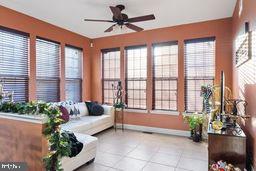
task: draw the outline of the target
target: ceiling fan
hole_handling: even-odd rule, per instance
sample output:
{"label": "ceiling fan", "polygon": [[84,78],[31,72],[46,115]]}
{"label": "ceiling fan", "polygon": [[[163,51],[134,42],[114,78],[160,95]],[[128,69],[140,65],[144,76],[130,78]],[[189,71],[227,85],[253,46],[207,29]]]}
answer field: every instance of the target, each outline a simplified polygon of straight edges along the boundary
{"label": "ceiling fan", "polygon": [[150,20],[154,20],[155,18],[154,14],[142,16],[131,18],[127,17],[129,16],[120,12],[125,9],[125,6],[123,5],[118,5],[114,7],[112,6],[110,6],[110,8],[113,14],[112,20],[106,20],[88,19],[84,19],[84,21],[104,22],[114,23],[116,23],[112,25],[112,26],[105,30],[105,32],[109,32],[113,31],[114,27],[117,25],[121,27],[125,26],[128,28],[138,32],[143,31],[144,29],[133,24],[130,23],[132,23],[146,21]]}

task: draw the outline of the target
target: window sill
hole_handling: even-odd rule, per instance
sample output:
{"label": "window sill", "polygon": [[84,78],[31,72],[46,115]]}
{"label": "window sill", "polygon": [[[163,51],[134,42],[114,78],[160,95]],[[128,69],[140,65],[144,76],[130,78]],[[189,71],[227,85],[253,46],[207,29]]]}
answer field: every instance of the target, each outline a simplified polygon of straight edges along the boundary
{"label": "window sill", "polygon": [[[182,112],[182,115],[187,116],[189,116],[195,113],[196,112]],[[198,113],[198,115],[202,115],[202,113]]]}
{"label": "window sill", "polygon": [[148,111],[143,109],[144,110],[134,109],[124,109],[124,112],[133,113],[148,113]]}
{"label": "window sill", "polygon": [[178,116],[180,113],[181,112],[175,111],[170,111],[156,110],[151,110],[150,113],[153,114],[157,114],[170,115]]}

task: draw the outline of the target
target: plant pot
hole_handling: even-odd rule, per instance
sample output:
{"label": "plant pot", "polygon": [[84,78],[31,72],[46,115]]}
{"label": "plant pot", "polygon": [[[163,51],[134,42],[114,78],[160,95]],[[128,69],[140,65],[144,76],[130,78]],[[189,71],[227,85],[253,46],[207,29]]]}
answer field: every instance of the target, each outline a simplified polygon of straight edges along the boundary
{"label": "plant pot", "polygon": [[202,139],[202,124],[200,124],[193,130],[191,130],[191,137],[194,142],[200,142]]}
{"label": "plant pot", "polygon": [[201,136],[197,133],[196,132],[193,136],[193,141],[196,142],[200,142],[201,140]]}
{"label": "plant pot", "polygon": [[194,130],[190,130],[190,139],[193,139],[194,134]]}
{"label": "plant pot", "polygon": [[116,111],[121,111],[123,109],[121,108],[115,108]]}

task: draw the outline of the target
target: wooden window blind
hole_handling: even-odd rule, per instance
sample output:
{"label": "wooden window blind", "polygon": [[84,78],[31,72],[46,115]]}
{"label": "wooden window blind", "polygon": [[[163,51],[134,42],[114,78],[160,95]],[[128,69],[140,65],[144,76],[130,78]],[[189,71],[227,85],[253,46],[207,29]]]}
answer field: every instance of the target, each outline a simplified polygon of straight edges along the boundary
{"label": "wooden window blind", "polygon": [[113,96],[112,85],[115,85],[115,87],[120,79],[120,50],[118,49],[109,49],[107,50],[102,50],[102,62],[103,66],[102,70],[103,80],[102,78],[103,96],[103,103],[110,104],[114,103],[113,102]]}
{"label": "wooden window blind", "polygon": [[82,88],[82,60],[83,54],[82,50],[77,48],[66,46],[65,49],[65,73],[66,81],[65,88],[66,96],[66,100],[70,100],[75,102],[79,102],[83,99],[81,98]]}
{"label": "wooden window blind", "polygon": [[203,100],[200,96],[201,86],[204,85],[209,85],[207,84],[213,85],[215,76],[215,38],[203,38],[199,39],[187,40],[185,42],[185,110],[188,112],[202,112]]}
{"label": "wooden window blind", "polygon": [[4,83],[4,91],[14,91],[14,101],[23,102],[28,101],[28,44],[29,42],[28,35],[16,33],[16,32],[0,28],[0,83]]}
{"label": "wooden window blind", "polygon": [[154,72],[153,82],[154,80],[153,88],[154,86],[153,93],[153,109],[160,110],[170,110],[177,111],[177,94],[178,62],[178,43],[176,42],[167,42],[169,43],[155,44],[153,47],[153,58],[154,66],[153,64]]}
{"label": "wooden window blind", "polygon": [[128,108],[137,109],[146,109],[146,91],[147,71],[147,47],[145,46],[140,46],[136,47],[130,47],[126,48],[126,57],[127,65],[126,70],[127,68],[126,75],[127,73],[126,80],[126,101]]}
{"label": "wooden window blind", "polygon": [[60,44],[53,42],[37,38],[36,43],[36,68],[37,90],[37,100],[41,100],[47,102],[55,102],[59,101],[59,86],[60,78],[59,80],[60,72]]}

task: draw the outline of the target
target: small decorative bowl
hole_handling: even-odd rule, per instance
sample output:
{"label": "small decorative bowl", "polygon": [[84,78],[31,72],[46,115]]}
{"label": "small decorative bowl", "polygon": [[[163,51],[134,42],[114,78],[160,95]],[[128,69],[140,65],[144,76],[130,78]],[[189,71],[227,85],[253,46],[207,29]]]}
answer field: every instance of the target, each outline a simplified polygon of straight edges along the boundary
{"label": "small decorative bowl", "polygon": [[216,130],[221,130],[223,126],[223,123],[220,121],[213,121],[212,124],[213,129]]}

